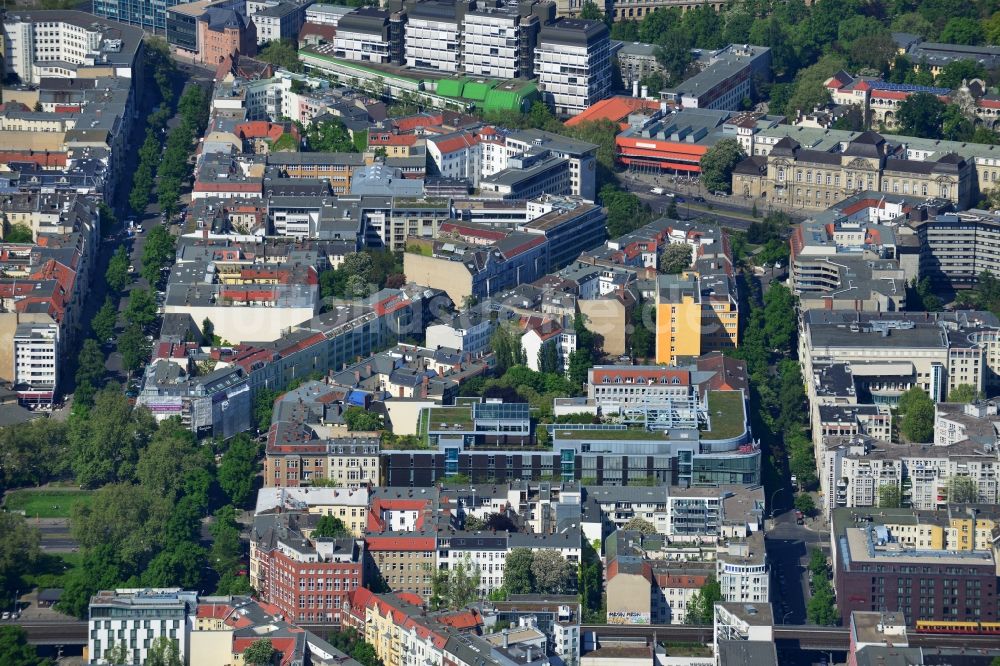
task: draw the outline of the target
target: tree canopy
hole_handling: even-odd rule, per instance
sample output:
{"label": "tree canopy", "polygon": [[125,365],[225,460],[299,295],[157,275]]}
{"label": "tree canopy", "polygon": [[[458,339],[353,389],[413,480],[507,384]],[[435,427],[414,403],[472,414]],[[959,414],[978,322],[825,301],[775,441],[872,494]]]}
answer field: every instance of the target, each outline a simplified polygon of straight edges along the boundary
{"label": "tree canopy", "polygon": [[746,158],[746,154],[736,139],[723,139],[707,150],[700,161],[702,185],[710,192],[721,191],[730,193],[732,172],[736,165]]}

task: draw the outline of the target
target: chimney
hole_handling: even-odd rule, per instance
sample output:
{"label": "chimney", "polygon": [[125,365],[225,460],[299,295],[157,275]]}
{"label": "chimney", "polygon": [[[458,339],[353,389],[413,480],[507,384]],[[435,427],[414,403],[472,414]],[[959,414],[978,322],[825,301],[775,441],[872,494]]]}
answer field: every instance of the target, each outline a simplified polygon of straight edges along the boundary
{"label": "chimney", "polygon": [[509,649],[509,630],[505,628],[502,632],[503,644],[504,649]]}

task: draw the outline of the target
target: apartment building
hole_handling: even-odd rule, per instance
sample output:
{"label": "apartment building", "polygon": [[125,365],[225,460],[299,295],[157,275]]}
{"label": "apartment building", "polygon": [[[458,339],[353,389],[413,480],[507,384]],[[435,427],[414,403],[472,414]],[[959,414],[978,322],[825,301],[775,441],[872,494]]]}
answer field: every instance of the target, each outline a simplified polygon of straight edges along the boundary
{"label": "apartment building", "polygon": [[[596,201],[596,160],[597,146],[591,143],[570,138],[533,128],[527,129],[514,131],[506,135],[501,153],[506,155],[508,159],[518,153],[524,153],[534,150],[548,151],[551,155],[569,161],[569,194],[591,201]],[[559,194],[555,191],[547,191],[546,194]],[[490,170],[484,167],[484,176]]]}
{"label": "apartment building", "polygon": [[833,537],[840,547],[833,550],[834,580],[841,616],[846,623],[853,611],[883,611],[900,612],[912,620],[997,621],[997,579],[993,550],[951,551],[946,546],[917,548],[905,547],[896,530],[885,523],[898,521],[913,510],[873,511],[842,509],[835,512],[833,518]]}
{"label": "apartment building", "polygon": [[610,70],[611,64],[609,30],[603,22],[580,19],[562,18],[540,29],[536,51],[534,72],[546,101],[551,104],[559,116],[574,116],[591,105],[609,95],[611,81]]}
{"label": "apartment building", "polygon": [[44,323],[18,323],[13,339],[14,371],[13,382],[13,389],[17,392],[18,400],[22,405],[51,407],[58,393],[58,384],[60,368],[60,329],[57,323],[51,321]]}
{"label": "apartment building", "polygon": [[157,359],[147,368],[137,402],[148,407],[158,420],[177,415],[195,432],[206,430],[215,436],[228,437],[250,428],[251,399],[261,387],[278,391],[294,380],[308,378],[311,374],[341,367],[359,357],[367,356],[391,343],[415,326],[420,327],[423,289],[414,298],[400,290],[384,290],[372,296],[364,304],[335,304],[330,310],[293,326],[276,339],[228,348],[213,348],[207,357],[223,365],[207,375],[195,376],[187,364],[195,360],[190,354],[181,354],[182,364]]}
{"label": "apartment building", "polygon": [[714,570],[710,562],[675,562],[659,560],[648,560],[632,556],[619,556],[608,563],[606,576],[607,584],[607,625],[685,624],[687,619],[687,607],[693,595],[706,585]]}
{"label": "apartment building", "polygon": [[655,301],[656,305],[656,362],[675,365],[683,358],[700,356],[704,352],[738,347],[738,307],[736,291],[730,275],[723,272],[714,272],[714,266],[705,266],[712,271],[699,275],[693,271],[678,276],[668,275],[657,276]]}
{"label": "apartment building", "polygon": [[954,287],[974,286],[984,271],[1000,276],[1000,254],[997,249],[1000,238],[1000,216],[992,212],[978,209],[972,209],[967,211],[941,214],[911,223],[917,234],[920,242],[920,276],[927,276],[938,285]]}
{"label": "apartment building", "polygon": [[184,591],[179,588],[124,588],[101,591],[91,598],[89,606],[88,635],[87,649],[91,663],[102,663],[108,651],[118,646],[125,646],[127,663],[145,663],[153,640],[164,637],[175,641],[180,659],[185,661],[191,656],[188,617],[197,607],[197,593]]}
{"label": "apartment building", "polygon": [[258,491],[255,510],[256,514],[293,512],[332,516],[340,520],[348,530],[350,536],[357,538],[362,537],[367,526],[367,512],[369,501],[368,487],[357,488],[335,487],[269,487],[265,486]]}
{"label": "apartment building", "polygon": [[[333,482],[337,487],[356,488],[378,484],[380,477],[380,443],[378,437],[337,436],[324,438],[321,434],[324,430],[321,423],[308,423],[306,419],[300,420],[291,415],[286,418],[284,405],[295,392],[293,399],[309,399],[308,392],[319,393],[313,389],[303,392],[301,388],[285,394],[281,399],[282,404],[277,406],[269,435],[264,468],[265,485],[280,487],[308,486],[320,480]],[[319,408],[323,412],[321,405],[308,405],[308,409]],[[323,392],[319,397],[329,395]]]}
{"label": "apartment building", "polygon": [[329,181],[331,191],[337,195],[350,194],[351,179],[355,170],[365,167],[364,155],[356,153],[297,153],[272,153],[267,156],[267,165],[280,173],[282,177],[320,179]]}
{"label": "apartment building", "polygon": [[723,599],[727,602],[744,603],[760,603],[769,601],[770,574],[764,542],[764,533],[756,530],[743,540],[730,540],[724,548],[720,548],[717,556],[716,577],[720,585]]}
{"label": "apartment building", "polygon": [[363,587],[365,583],[365,543],[363,539],[345,538],[313,537],[312,533],[320,519],[317,514],[279,511],[255,514],[250,541],[250,583],[264,601],[277,607],[285,618],[302,623],[341,624],[341,611],[351,591]]}

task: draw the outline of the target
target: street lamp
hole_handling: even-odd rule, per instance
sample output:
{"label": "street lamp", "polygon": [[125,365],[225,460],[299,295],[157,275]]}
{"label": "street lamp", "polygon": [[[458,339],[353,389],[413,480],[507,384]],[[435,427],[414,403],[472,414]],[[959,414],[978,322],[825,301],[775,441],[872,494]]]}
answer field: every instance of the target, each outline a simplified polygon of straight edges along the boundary
{"label": "street lamp", "polygon": [[793,613],[793,611],[788,611],[783,615],[781,624],[783,625],[786,624],[787,617]]}
{"label": "street lamp", "polygon": [[771,507],[770,514],[773,519],[775,513],[775,509],[774,504],[776,495],[786,489],[783,487],[781,487],[772,493],[771,500]]}

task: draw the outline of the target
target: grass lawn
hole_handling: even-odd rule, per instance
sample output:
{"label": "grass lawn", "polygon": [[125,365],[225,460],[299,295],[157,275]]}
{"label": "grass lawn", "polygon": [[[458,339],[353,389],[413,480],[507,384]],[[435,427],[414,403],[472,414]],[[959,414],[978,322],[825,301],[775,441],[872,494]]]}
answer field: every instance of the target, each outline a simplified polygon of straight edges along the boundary
{"label": "grass lawn", "polygon": [[78,552],[71,553],[44,553],[31,573],[23,577],[23,582],[29,589],[61,588],[65,586],[67,575],[82,564],[82,554]]}
{"label": "grass lawn", "polygon": [[27,518],[68,518],[74,505],[80,503],[89,503],[92,496],[91,491],[69,490],[65,491],[33,490],[24,489],[8,493],[3,506],[9,511],[24,511]]}

